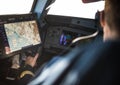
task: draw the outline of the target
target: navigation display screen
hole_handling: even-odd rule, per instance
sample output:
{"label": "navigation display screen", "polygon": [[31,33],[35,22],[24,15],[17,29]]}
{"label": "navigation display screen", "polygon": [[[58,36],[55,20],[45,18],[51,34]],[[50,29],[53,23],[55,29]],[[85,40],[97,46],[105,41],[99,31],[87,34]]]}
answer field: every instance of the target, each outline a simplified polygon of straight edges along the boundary
{"label": "navigation display screen", "polygon": [[28,46],[40,44],[41,42],[39,31],[38,26],[36,20],[31,20],[33,21],[23,21],[19,22],[11,23],[4,24],[4,27],[5,31],[8,41],[10,52],[10,53],[13,52],[20,50],[23,48]]}

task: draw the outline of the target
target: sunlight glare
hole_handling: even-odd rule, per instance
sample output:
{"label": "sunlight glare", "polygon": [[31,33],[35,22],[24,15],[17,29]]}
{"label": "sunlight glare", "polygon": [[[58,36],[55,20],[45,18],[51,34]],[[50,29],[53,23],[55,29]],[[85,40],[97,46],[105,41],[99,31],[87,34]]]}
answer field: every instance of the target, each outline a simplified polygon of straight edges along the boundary
{"label": "sunlight glare", "polygon": [[29,13],[30,11],[34,0],[0,0],[0,15],[7,14],[16,14]]}
{"label": "sunlight glare", "polygon": [[52,15],[56,15],[69,16],[78,17],[87,18],[94,19],[95,17],[95,13],[99,10],[100,11],[104,9],[104,1],[97,2],[84,4],[83,2],[82,4],[82,0],[56,0],[56,1],[52,6],[48,13],[49,16],[49,14]]}

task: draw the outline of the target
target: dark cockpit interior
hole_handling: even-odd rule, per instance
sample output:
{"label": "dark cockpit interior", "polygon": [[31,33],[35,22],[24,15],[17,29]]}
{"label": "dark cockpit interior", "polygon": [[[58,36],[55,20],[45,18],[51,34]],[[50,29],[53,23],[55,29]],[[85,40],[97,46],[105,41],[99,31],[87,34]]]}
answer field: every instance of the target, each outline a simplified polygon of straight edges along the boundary
{"label": "dark cockpit interior", "polygon": [[[81,50],[83,46],[86,46],[94,42],[99,39],[101,42],[102,40],[103,33],[99,20],[99,11],[103,10],[104,8],[104,1],[95,2],[93,3],[89,3],[84,0],[72,0],[33,0],[33,1],[30,12],[29,13],[11,14],[1,14],[0,17],[0,80],[8,84],[6,85],[13,85],[16,80],[20,70],[19,68],[24,67],[25,61],[28,55],[29,56],[35,56],[36,53],[40,53],[36,63],[35,67],[33,68],[34,72],[37,72],[39,68],[40,68],[45,64],[56,56],[60,56],[64,57],[67,55],[71,56],[67,61],[72,62],[69,66],[73,64],[75,64],[74,59],[77,63],[79,59],[80,58],[73,58],[72,56],[75,55],[81,55],[83,54],[76,53],[78,49]],[[74,69],[70,70],[65,77],[63,77],[65,81],[64,84],[61,83],[61,85],[76,85],[78,84],[69,84],[66,79],[68,79],[70,72],[75,69],[73,68]],[[50,84],[48,79],[51,79],[51,75],[45,80],[49,82],[47,82],[39,85],[48,85]],[[52,85],[57,85],[57,82],[61,82],[60,79],[56,79],[58,80]],[[62,69],[68,64],[64,64],[61,68]],[[70,54],[69,52],[72,50],[73,54]],[[66,58],[63,60],[67,60],[67,56]],[[63,70],[60,70],[59,70],[58,73]],[[31,85],[35,85],[33,84],[28,84]],[[72,49],[76,48],[75,50]],[[54,69],[53,72],[55,71],[56,72]],[[72,3],[75,2],[74,4]],[[81,4],[76,4],[79,3]],[[69,67],[68,68],[69,71]]]}

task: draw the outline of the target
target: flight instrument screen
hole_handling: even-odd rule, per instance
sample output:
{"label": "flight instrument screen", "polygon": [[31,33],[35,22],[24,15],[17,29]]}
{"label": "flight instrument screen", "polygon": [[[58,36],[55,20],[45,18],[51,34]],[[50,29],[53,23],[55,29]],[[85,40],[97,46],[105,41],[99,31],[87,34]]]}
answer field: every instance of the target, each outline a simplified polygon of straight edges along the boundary
{"label": "flight instrument screen", "polygon": [[38,26],[36,20],[32,20],[28,21],[23,21],[19,22],[9,23],[4,24],[4,27],[8,42],[9,46],[10,47],[6,50],[10,52],[6,52],[9,53],[21,50],[23,48],[29,46],[40,44],[41,42],[39,31]]}

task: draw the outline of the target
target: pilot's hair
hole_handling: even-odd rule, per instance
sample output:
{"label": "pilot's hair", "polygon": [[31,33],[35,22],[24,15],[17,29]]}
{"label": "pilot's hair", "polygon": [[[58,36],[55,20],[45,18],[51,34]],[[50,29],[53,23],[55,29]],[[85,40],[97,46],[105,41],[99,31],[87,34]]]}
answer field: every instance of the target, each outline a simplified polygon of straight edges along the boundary
{"label": "pilot's hair", "polygon": [[117,30],[120,34],[120,28],[119,30],[120,26],[120,0],[105,0],[105,19],[112,30],[112,28],[117,28],[114,30]]}

